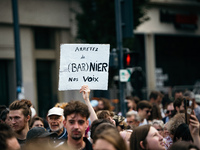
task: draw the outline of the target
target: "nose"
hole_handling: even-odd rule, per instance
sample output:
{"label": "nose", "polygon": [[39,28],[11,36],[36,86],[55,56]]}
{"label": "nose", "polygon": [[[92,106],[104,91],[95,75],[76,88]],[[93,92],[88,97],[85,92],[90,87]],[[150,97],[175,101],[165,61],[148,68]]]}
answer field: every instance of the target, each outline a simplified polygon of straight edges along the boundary
{"label": "nose", "polygon": [[10,120],[10,121],[12,125],[16,123],[15,119],[13,118],[11,119]]}
{"label": "nose", "polygon": [[159,134],[159,138],[161,142],[163,140],[163,136]]}
{"label": "nose", "polygon": [[75,122],[74,127],[74,128],[78,128],[79,126],[78,122]]}

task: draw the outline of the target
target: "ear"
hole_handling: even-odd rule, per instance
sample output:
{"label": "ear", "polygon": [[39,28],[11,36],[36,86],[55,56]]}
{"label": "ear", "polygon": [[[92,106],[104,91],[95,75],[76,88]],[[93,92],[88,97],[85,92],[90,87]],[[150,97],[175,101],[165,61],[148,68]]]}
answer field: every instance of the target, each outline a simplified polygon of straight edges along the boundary
{"label": "ear", "polygon": [[179,107],[177,105],[175,108],[178,113],[179,111]]}
{"label": "ear", "polygon": [[26,118],[27,123],[30,119],[30,115],[29,114]]}
{"label": "ear", "polygon": [[143,144],[143,141],[140,141],[140,145],[142,149],[146,149],[145,148]]}
{"label": "ear", "polygon": [[63,120],[63,124],[66,129],[66,120]]}

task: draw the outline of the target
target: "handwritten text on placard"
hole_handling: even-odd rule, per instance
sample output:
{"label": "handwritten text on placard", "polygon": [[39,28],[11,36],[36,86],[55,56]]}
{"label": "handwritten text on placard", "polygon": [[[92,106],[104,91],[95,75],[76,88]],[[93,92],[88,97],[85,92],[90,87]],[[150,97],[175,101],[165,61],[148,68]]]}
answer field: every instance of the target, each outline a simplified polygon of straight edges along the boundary
{"label": "handwritten text on placard", "polygon": [[61,46],[60,57],[60,62],[59,83],[59,90],[79,90],[82,85],[86,84],[91,88],[89,89],[94,89],[107,90],[109,66],[109,51],[110,45],[108,44],[62,44]]}

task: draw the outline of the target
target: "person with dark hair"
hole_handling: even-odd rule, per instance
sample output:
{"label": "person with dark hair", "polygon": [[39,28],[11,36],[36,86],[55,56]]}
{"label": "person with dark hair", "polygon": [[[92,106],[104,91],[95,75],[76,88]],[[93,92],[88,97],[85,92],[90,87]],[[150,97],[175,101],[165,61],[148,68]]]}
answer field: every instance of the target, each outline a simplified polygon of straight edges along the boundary
{"label": "person with dark hair", "polygon": [[20,145],[22,146],[25,142],[27,133],[29,130],[29,121],[31,117],[31,113],[30,106],[32,105],[31,101],[27,100],[17,100],[13,102],[12,102],[9,107],[10,111],[9,114],[9,118],[10,116],[13,131],[16,133],[16,136]]}
{"label": "person with dark hair", "polygon": [[161,120],[162,119],[160,107],[159,109],[159,106],[155,103],[152,104],[151,114],[148,118],[149,123],[150,122],[155,119],[157,120]]}
{"label": "person with dark hair", "polygon": [[108,123],[113,124],[109,121],[111,120],[105,119],[98,119],[92,122],[90,130],[91,132],[90,137],[92,141],[94,137],[94,133],[96,129],[100,124],[104,123]]}
{"label": "person with dark hair", "polygon": [[190,142],[186,141],[177,141],[177,142],[171,145],[168,150],[200,150],[197,146]]}
{"label": "person with dark hair", "polygon": [[175,142],[179,140],[187,141],[192,142],[193,142],[193,139],[190,133],[189,126],[187,124],[183,123],[182,125],[181,123],[175,131],[173,139],[173,142]]}
{"label": "person with dark hair", "polygon": [[110,111],[106,110],[99,110],[101,111],[97,111],[96,115],[97,113],[97,118],[100,119],[109,119],[115,126],[115,121],[113,119],[113,115]]}
{"label": "person with dark hair", "polygon": [[107,149],[112,150],[127,150],[127,146],[125,142],[122,138],[117,130],[112,128],[108,128],[110,129],[105,130],[98,135],[97,136],[97,140],[96,138],[94,145],[93,143],[94,150],[103,150]]}
{"label": "person with dark hair", "polygon": [[141,120],[140,124],[139,125],[139,126],[143,125],[148,124],[147,120],[151,114],[152,106],[150,102],[146,100],[143,100],[139,102],[137,106],[137,111],[139,116]]}
{"label": "person with dark hair", "polygon": [[179,98],[175,99],[173,103],[174,107],[174,111],[172,115],[172,118],[175,114],[180,113],[184,113],[185,112],[184,103],[184,98],[186,97],[177,97]]}
{"label": "person with dark hair", "polygon": [[98,101],[98,110],[107,110],[111,111],[111,105],[109,100],[105,98],[100,98]]}
{"label": "person with dark hair", "polygon": [[140,101],[139,97],[135,96],[126,96],[126,99],[125,97],[127,104],[127,106],[129,110],[127,111],[132,111],[132,110],[136,111],[138,102]]}
{"label": "person with dark hair", "polygon": [[85,131],[88,127],[89,123],[88,119],[90,115],[90,113],[87,105],[79,101],[70,101],[66,107],[64,109],[64,114],[65,118],[64,122],[64,126],[67,130],[68,134],[68,138],[66,142],[68,146],[72,147],[79,150],[92,150],[92,145],[89,140],[85,137],[84,138]]}
{"label": "person with dark hair", "polygon": [[20,146],[15,136],[15,134],[11,128],[7,124],[1,123],[0,124],[0,149],[3,150],[20,150]]}
{"label": "person with dark hair", "polygon": [[[177,140],[178,140],[179,136],[181,140],[182,136],[181,138],[182,135],[187,141],[188,139],[190,140],[192,136],[193,141],[192,139],[191,141],[200,148],[200,144],[199,127],[199,122],[196,116],[191,114],[190,116],[189,131],[188,131],[187,127],[188,129],[187,125],[185,125],[185,115],[184,113],[177,113],[168,123],[168,128],[170,133],[170,137],[172,137],[172,139]],[[189,137],[189,133],[190,131],[191,137]],[[176,137],[174,137],[175,135],[176,132]],[[180,126],[182,124],[184,124],[184,125]],[[181,127],[181,131],[180,129]],[[183,129],[184,127],[184,131]],[[179,127],[179,130],[178,128]]]}
{"label": "person with dark hair", "polygon": [[31,119],[30,128],[37,127],[44,127],[44,121],[41,117],[37,116],[36,116]]}
{"label": "person with dark hair", "polygon": [[183,95],[183,91],[179,89],[176,89],[173,93],[174,100],[178,99],[176,98],[181,98]]}
{"label": "person with dark hair", "polygon": [[101,123],[101,124],[97,126],[94,132],[93,139],[93,143],[95,143],[99,134],[106,130],[110,129],[111,128],[118,132],[117,128],[115,128],[117,127],[110,123]]}
{"label": "person with dark hair", "polygon": [[160,105],[162,102],[163,97],[164,97],[162,93],[158,91],[152,91],[149,96],[150,103],[157,103],[155,104]]}
{"label": "person with dark hair", "polygon": [[136,127],[133,131],[130,138],[130,150],[165,150],[165,147],[163,142],[163,138],[158,132],[155,128],[150,125],[145,125],[137,127]]}
{"label": "person with dark hair", "polygon": [[164,96],[161,92],[157,91],[152,91],[149,96],[149,101],[152,105],[152,112],[149,118],[151,120],[156,119],[160,119],[158,120],[163,119],[161,118],[165,116],[163,111],[162,100]]}
{"label": "person with dark hair", "polygon": [[7,108],[3,110],[0,115],[0,121],[1,123],[5,123],[9,125],[10,127],[11,125],[11,121],[9,117],[9,109]]}
{"label": "person with dark hair", "polygon": [[174,107],[173,102],[171,102],[167,104],[165,117],[163,118],[162,119],[164,123],[168,122],[171,118],[174,112]]}

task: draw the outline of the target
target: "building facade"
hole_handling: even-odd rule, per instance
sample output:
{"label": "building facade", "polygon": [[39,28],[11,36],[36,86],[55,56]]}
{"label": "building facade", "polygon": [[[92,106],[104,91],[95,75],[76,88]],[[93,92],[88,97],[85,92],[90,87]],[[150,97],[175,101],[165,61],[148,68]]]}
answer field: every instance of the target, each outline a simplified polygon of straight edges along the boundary
{"label": "building facade", "polygon": [[[80,12],[79,6],[76,1],[72,0],[18,0],[18,13],[20,33],[21,58],[22,76],[22,82],[24,90],[24,97],[30,100],[43,117],[46,115],[47,110],[57,102],[66,101],[70,99],[76,99],[80,98],[76,91],[64,92],[58,92],[59,64],[59,58],[60,44],[65,43],[72,43],[75,41],[76,31],[76,25],[75,12]],[[16,99],[15,55],[14,34],[12,8],[12,1],[8,0],[1,0],[0,3],[0,92],[0,100],[1,104],[8,105]]]}
{"label": "building facade", "polygon": [[[146,73],[146,82],[147,98],[150,91],[155,90],[165,90],[163,87],[165,86],[172,88],[176,86],[182,87],[186,89],[200,79],[200,73],[198,70],[198,65],[200,62],[198,58],[200,53],[199,51],[200,47],[199,40],[200,42],[200,5],[199,1],[193,0],[167,0],[169,1],[161,0],[150,0],[147,8],[146,9],[146,17],[149,17],[149,20],[138,26],[134,32],[136,36],[142,36],[144,47],[143,49],[144,53],[144,58],[145,62],[144,69]],[[168,74],[168,80],[162,88],[156,85],[156,68],[161,68],[164,74]]]}

